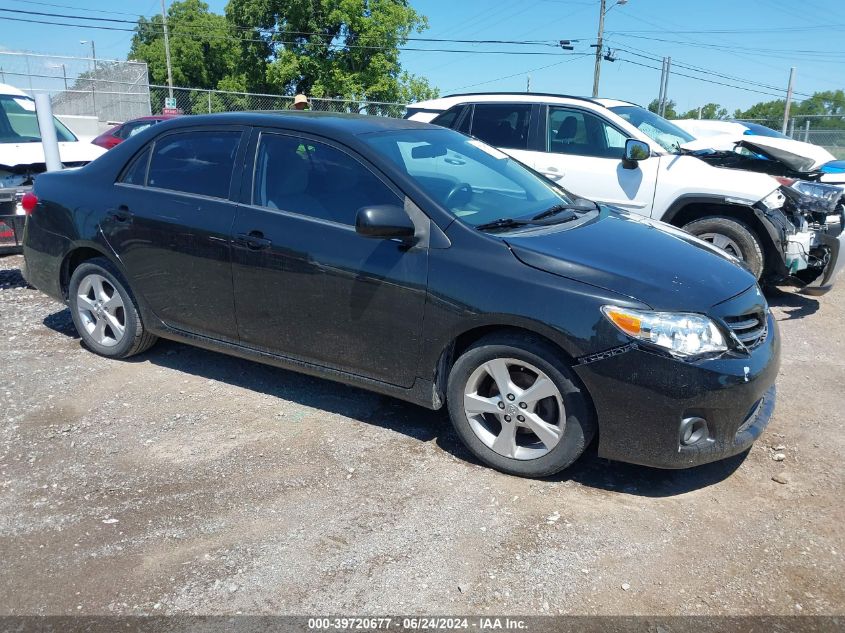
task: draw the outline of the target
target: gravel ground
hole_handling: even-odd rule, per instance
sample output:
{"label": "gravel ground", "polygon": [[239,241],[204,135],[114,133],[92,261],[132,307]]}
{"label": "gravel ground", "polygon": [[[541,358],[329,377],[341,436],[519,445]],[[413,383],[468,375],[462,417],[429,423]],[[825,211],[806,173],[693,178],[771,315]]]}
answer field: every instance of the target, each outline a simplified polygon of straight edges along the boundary
{"label": "gravel ground", "polygon": [[843,614],[845,603],[843,383],[845,379],[845,283],[818,301],[783,290],[769,296],[785,339],[777,409],[770,427],[747,456],[687,471],[663,471],[608,462],[588,452],[572,469],[553,479],[532,481],[504,475],[477,464],[459,444],[445,415],[367,392],[166,341],[131,361],[110,361],[83,350],[66,308],[25,285],[19,273],[20,256],[0,260],[0,614],[206,614],[255,613],[294,614],[357,613],[745,615]]}

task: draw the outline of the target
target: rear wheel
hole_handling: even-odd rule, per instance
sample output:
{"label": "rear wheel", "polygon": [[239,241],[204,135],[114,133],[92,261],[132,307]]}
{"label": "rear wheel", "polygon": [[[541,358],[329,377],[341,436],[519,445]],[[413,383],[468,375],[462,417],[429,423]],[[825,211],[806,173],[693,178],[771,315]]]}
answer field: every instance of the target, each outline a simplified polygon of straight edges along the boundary
{"label": "rear wheel", "polygon": [[682,227],[686,231],[710,243],[745,263],[758,280],[762,276],[764,265],[764,261],[762,245],[755,232],[744,224],[736,220],[721,216],[712,216],[693,221]]}
{"label": "rear wheel", "polygon": [[74,323],[85,345],[94,352],[110,358],[125,358],[144,351],[154,344],[158,337],[145,332],[134,298],[120,272],[106,258],[95,258],[84,262],[75,269],[69,283],[69,304]]}
{"label": "rear wheel", "polygon": [[564,469],[577,459],[593,437],[595,427],[585,395],[577,385],[571,372],[550,344],[526,335],[494,335],[481,339],[455,361],[449,377],[447,399],[450,416],[457,433],[472,453],[486,464],[507,473],[530,477],[548,476]]}

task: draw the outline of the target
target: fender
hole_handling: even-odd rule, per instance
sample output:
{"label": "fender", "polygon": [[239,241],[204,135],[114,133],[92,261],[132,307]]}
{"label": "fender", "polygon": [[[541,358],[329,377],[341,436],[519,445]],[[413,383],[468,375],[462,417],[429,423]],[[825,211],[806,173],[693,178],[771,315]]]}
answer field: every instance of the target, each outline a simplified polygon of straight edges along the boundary
{"label": "fender", "polygon": [[785,258],[786,233],[789,222],[780,210],[767,208],[759,201],[751,205],[737,203],[718,195],[692,194],[680,196],[669,207],[660,220],[680,227],[694,218],[683,217],[683,212],[692,205],[718,206],[727,211],[726,216],[741,220],[751,221],[751,228],[756,229],[763,246],[767,266],[774,276],[785,276],[787,272]]}

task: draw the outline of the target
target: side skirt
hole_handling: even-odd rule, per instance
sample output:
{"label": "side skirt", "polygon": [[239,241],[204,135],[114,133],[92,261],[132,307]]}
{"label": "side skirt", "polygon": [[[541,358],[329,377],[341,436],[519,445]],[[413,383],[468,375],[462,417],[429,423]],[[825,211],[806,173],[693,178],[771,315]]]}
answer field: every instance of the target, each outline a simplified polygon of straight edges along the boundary
{"label": "side skirt", "polygon": [[168,326],[158,321],[151,330],[159,337],[199,347],[205,349],[313,376],[330,380],[406,401],[434,410],[439,409],[444,405],[436,395],[434,382],[416,377],[413,385],[409,389],[354,374],[234,343],[194,334]]}

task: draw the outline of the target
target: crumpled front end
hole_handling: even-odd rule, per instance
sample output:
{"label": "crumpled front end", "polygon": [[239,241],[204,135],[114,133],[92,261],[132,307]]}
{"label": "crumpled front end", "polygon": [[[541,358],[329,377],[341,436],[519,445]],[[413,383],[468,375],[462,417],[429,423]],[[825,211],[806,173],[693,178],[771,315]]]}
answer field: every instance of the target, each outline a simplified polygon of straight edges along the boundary
{"label": "crumpled front end", "polygon": [[832,288],[836,278],[845,264],[843,249],[845,217],[845,192],[839,187],[821,183],[780,178],[781,187],[761,202],[758,209],[766,215],[775,233],[775,242],[779,243],[783,259],[783,277],[801,288],[802,293],[817,295],[824,294]]}

